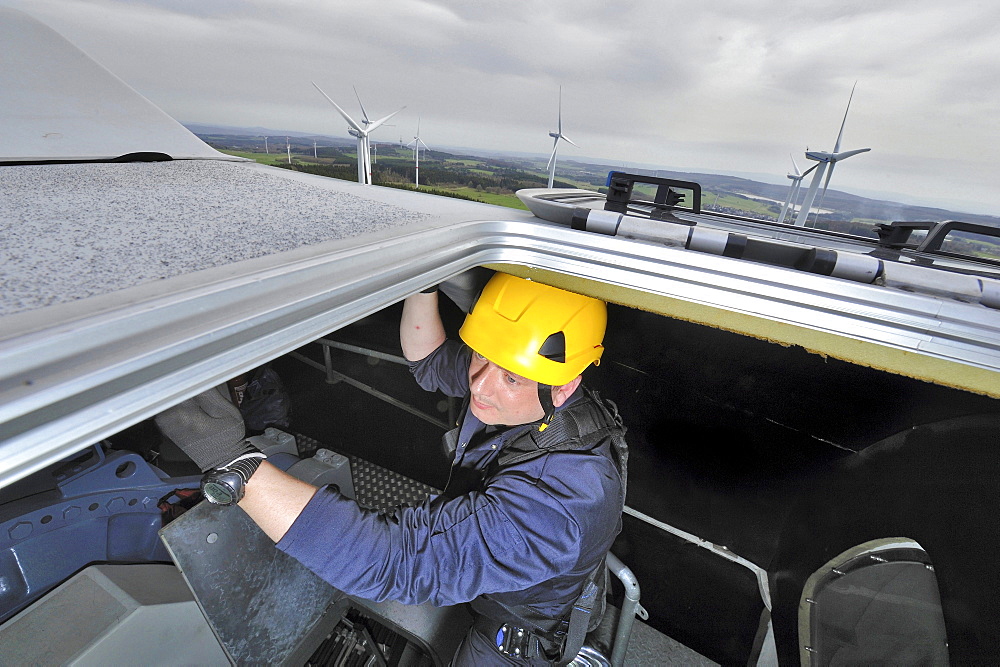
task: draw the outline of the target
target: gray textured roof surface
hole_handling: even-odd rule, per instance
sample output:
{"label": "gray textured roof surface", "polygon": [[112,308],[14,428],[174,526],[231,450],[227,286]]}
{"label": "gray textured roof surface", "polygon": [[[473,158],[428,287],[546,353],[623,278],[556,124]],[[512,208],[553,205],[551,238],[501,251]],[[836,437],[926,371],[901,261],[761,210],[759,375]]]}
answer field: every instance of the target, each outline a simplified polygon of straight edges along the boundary
{"label": "gray textured roof surface", "polygon": [[496,208],[463,201],[357,184],[250,164],[200,160],[151,163],[0,166],[0,316],[81,299],[187,273],[329,241],[415,223],[484,218]]}

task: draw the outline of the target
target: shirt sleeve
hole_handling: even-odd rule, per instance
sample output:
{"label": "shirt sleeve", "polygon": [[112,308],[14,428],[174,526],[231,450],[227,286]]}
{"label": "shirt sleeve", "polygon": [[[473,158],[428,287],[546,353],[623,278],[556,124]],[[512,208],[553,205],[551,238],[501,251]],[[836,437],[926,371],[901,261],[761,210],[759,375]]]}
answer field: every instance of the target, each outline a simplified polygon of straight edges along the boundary
{"label": "shirt sleeve", "polygon": [[447,339],[436,349],[422,360],[410,363],[410,370],[421,387],[428,391],[440,391],[449,397],[464,397],[469,389],[468,371],[472,353],[470,348],[460,341]]}
{"label": "shirt sleeve", "polygon": [[349,594],[378,601],[392,599],[408,604],[428,602],[439,606],[468,602],[482,594],[523,590],[571,570],[579,556],[580,528],[551,497],[539,491],[529,478],[506,474],[500,481],[481,491],[452,499],[433,498],[416,507],[400,508],[391,516],[360,508],[355,502],[328,488],[318,491],[277,546],[337,588]]}

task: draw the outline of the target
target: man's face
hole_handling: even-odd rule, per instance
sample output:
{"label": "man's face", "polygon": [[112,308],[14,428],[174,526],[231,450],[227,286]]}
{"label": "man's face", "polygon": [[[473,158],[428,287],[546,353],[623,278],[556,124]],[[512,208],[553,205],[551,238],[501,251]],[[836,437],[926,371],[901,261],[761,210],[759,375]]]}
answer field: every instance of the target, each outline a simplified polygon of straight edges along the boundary
{"label": "man's face", "polygon": [[530,423],[542,418],[544,413],[538,398],[536,382],[510,372],[493,363],[478,353],[474,351],[469,369],[469,379],[471,395],[470,407],[473,415],[485,424],[510,426]]}

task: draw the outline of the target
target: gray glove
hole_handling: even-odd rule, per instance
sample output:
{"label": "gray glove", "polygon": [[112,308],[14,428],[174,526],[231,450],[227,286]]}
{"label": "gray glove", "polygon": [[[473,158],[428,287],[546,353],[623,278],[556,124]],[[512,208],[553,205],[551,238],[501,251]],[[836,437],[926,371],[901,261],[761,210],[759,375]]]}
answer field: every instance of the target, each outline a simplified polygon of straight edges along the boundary
{"label": "gray glove", "polygon": [[224,383],[160,413],[154,419],[161,430],[204,471],[225,466],[241,455],[256,450],[245,441],[245,428],[241,412],[230,400],[228,388]]}
{"label": "gray glove", "polygon": [[465,313],[470,312],[483,288],[495,272],[483,267],[475,267],[459,274],[441,283],[438,288],[447,296]]}

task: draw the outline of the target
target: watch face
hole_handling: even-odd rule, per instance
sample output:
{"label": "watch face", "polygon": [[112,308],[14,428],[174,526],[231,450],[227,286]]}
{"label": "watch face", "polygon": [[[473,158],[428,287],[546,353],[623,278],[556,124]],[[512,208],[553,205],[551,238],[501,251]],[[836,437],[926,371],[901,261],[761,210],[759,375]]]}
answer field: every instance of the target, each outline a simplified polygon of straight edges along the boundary
{"label": "watch face", "polygon": [[225,480],[219,479],[205,479],[202,484],[202,492],[206,499],[214,504],[225,505],[229,505],[233,504],[239,500],[236,492]]}

